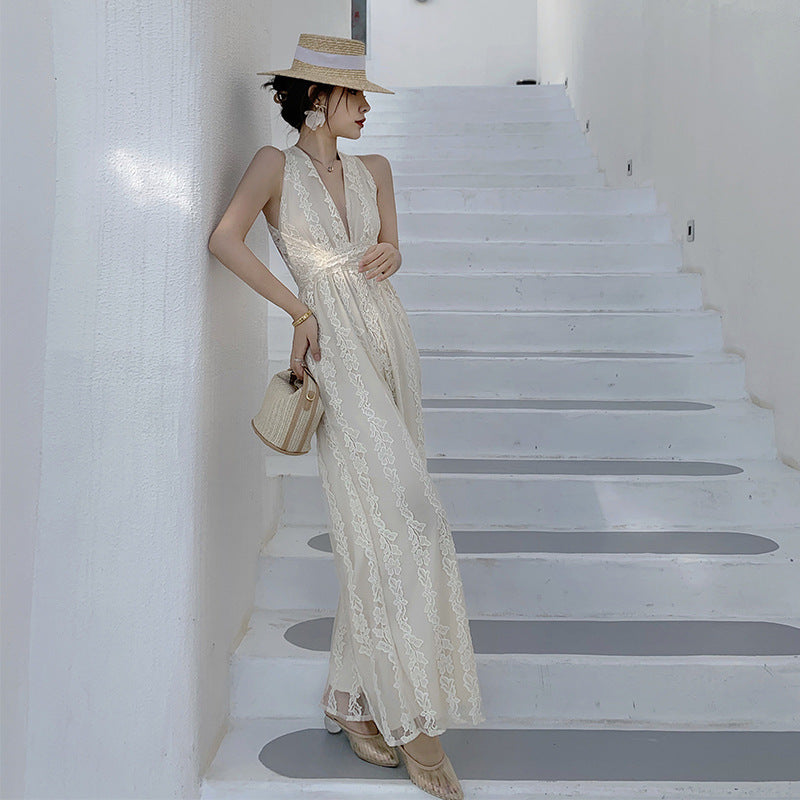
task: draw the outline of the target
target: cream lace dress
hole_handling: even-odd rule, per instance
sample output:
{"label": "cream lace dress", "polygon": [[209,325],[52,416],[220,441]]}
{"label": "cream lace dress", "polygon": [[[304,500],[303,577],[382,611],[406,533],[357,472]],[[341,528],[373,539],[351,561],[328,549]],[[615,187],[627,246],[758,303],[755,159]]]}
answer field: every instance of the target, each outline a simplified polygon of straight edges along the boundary
{"label": "cream lace dress", "polygon": [[358,260],[377,239],[380,228],[376,183],[359,157],[341,153],[349,234],[334,202],[308,154],[295,145],[286,149],[278,228],[269,225],[270,234],[296,282],[300,300],[314,310],[318,324],[321,361],[306,353],[306,363],[319,385],[325,412],[317,432],[318,467],[330,514],[330,539],[340,589],[333,629],[327,680],[319,706],[347,720],[373,719],[389,745],[408,742],[422,732],[435,737],[455,722],[477,724],[484,719],[460,571],[445,511],[426,467],[419,356],[404,307],[389,279],[377,281],[358,272]]}

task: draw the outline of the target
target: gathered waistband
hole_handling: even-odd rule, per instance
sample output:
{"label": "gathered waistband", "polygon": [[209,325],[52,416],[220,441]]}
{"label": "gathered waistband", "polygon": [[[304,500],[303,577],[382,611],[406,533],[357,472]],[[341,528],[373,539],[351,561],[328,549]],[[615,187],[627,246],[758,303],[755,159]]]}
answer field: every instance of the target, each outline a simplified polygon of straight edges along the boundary
{"label": "gathered waistband", "polygon": [[296,280],[307,282],[333,272],[348,273],[358,273],[359,261],[367,249],[360,247],[352,247],[351,249],[335,252],[320,250],[314,253],[308,253],[309,257],[306,263],[300,263],[296,265]]}

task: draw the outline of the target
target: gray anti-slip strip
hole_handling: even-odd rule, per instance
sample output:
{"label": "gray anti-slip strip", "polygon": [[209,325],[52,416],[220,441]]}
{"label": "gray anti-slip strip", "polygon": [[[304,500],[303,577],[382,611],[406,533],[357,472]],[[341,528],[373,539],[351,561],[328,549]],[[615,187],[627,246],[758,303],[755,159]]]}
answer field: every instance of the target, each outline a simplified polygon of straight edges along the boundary
{"label": "gray anti-slip strip", "polygon": [[[759,554],[771,552],[779,548],[774,540],[758,535],[732,531],[552,531],[526,530],[453,530],[452,533],[457,552],[461,554],[526,553],[580,553],[747,554]],[[315,550],[332,553],[331,541],[328,532],[309,538],[308,545]]]}
{"label": "gray anti-slip strip", "polygon": [[676,411],[700,411],[715,409],[713,404],[689,401],[627,400],[571,400],[518,398],[520,399],[470,398],[432,398],[423,400],[423,406],[429,408],[493,408],[520,409],[589,410]]}
{"label": "gray anti-slip strip", "polygon": [[[578,729],[450,728],[441,735],[442,744],[460,780],[491,781],[678,781],[763,782],[800,780],[800,733],[796,731],[727,731]],[[322,721],[319,728],[298,730],[279,736],[265,744],[257,756],[264,767],[288,778],[315,779],[364,779],[409,781],[404,765],[392,768],[376,766],[356,757],[342,732],[332,735],[322,728]]]}
{"label": "gray anti-slip strip", "polygon": [[427,458],[427,466],[430,473],[509,474],[560,474],[583,475],[673,475],[704,476],[737,474],[743,472],[742,468],[733,465],[717,462],[669,460],[591,459],[461,458]]}
{"label": "gray anti-slip strip", "polygon": [[612,359],[625,358],[639,359],[662,358],[693,358],[692,354],[663,352],[589,351],[494,351],[468,350],[449,350],[427,349],[419,348],[419,355],[427,357],[434,356],[474,358],[479,357],[512,357],[516,358],[533,357],[584,358],[608,358]]}
{"label": "gray anti-slip strip", "polygon": [[[800,628],[780,623],[755,621],[678,620],[536,620],[470,619],[469,624],[475,654],[558,654],[647,656],[726,655],[760,656],[800,654]],[[325,616],[306,620],[290,626],[284,633],[285,639],[300,648],[317,652],[329,651],[334,617]]]}

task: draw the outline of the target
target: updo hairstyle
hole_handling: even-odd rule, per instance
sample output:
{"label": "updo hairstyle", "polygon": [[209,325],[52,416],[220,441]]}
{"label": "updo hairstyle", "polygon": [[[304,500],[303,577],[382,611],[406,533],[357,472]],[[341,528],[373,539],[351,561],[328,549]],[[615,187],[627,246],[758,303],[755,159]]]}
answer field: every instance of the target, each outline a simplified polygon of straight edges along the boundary
{"label": "updo hairstyle", "polygon": [[[291,126],[300,132],[306,119],[305,112],[313,107],[319,97],[330,97],[334,85],[283,75],[276,75],[262,85],[262,89],[272,88],[275,93],[273,97],[274,101],[281,106],[280,116]],[[327,119],[333,112],[329,107],[326,111],[326,125],[328,124]],[[310,96],[308,90],[313,84],[315,87]]]}

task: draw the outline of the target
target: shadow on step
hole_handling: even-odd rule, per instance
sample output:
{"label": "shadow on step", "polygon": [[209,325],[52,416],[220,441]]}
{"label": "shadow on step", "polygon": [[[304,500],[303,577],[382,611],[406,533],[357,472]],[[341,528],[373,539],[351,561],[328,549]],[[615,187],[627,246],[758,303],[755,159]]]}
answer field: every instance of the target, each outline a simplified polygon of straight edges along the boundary
{"label": "shadow on step", "polygon": [[[451,728],[442,735],[441,741],[461,780],[538,781],[800,781],[800,731],[721,731],[601,730]],[[405,767],[389,768],[376,766],[359,759],[350,749],[344,735],[329,735],[320,722],[320,729],[303,729],[280,736],[265,744],[258,756],[263,766],[285,777],[304,779],[406,779]]]}

